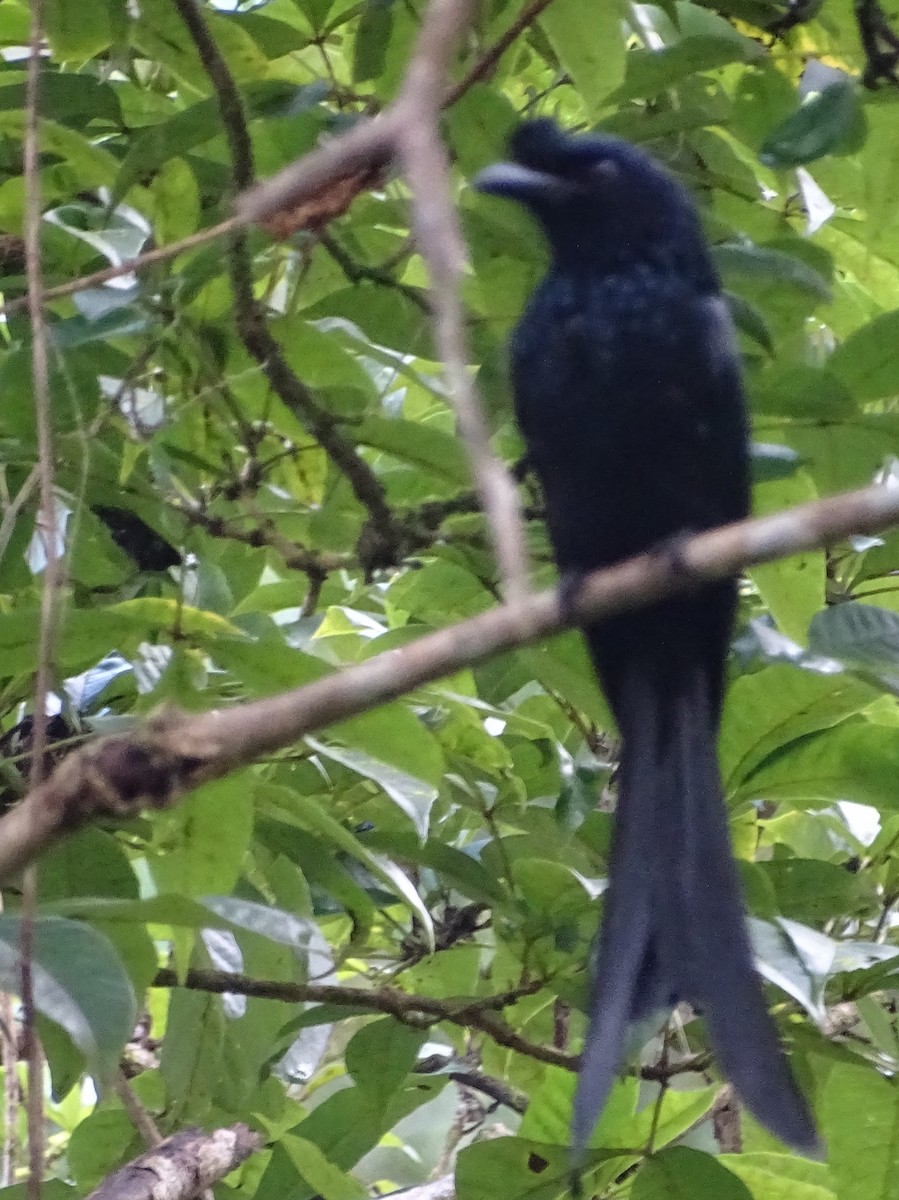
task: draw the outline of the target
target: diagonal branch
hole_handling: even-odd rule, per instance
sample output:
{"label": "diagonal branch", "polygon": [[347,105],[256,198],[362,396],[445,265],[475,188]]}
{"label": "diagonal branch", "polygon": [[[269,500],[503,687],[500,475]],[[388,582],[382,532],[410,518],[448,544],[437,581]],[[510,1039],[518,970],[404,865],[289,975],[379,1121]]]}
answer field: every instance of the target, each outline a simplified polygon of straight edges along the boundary
{"label": "diagonal branch", "polygon": [[229,993],[281,1001],[294,1005],[304,1003],[327,1004],[389,1015],[402,1023],[418,1028],[425,1028],[442,1021],[486,1033],[494,1042],[528,1057],[573,1071],[577,1069],[578,1057],[529,1041],[514,1030],[496,1010],[540,989],[540,983],[501,996],[444,999],[403,992],[395,988],[369,988],[323,984],[308,984],[256,979],[228,972],[205,969],[190,969],[183,978],[175,971],[165,968],[158,971],[153,981],[153,987],[181,987],[217,994]]}
{"label": "diagonal branch", "polygon": [[563,603],[557,591],[547,591],[494,609],[301,688],[266,699],[192,716],[166,710],[129,735],[107,737],[71,754],[49,778],[0,821],[0,880],[17,873],[58,838],[102,815],[130,816],[144,807],[162,807],[177,802],[189,789],[290,745],[307,734],[400,697],[425,684],[569,627],[649,604],[702,583],[733,576],[746,567],[829,545],[853,534],[873,534],[899,522],[899,489],[875,486],[685,538],[676,551],[647,554],[587,576],[575,596]]}

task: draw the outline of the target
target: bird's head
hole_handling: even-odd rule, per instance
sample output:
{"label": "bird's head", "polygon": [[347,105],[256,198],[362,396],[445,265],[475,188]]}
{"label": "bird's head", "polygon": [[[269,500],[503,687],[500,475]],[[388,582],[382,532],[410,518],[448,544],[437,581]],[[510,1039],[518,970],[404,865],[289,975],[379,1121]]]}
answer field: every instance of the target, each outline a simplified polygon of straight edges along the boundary
{"label": "bird's head", "polygon": [[537,119],[520,124],[510,140],[510,160],[489,166],[474,179],[474,186],[483,192],[517,201],[527,207],[541,223],[556,257],[598,258],[611,267],[617,258],[668,258],[672,249],[699,239],[699,224],[693,204],[685,189],[647,153],[611,135],[573,135],[563,132],[551,119]]}

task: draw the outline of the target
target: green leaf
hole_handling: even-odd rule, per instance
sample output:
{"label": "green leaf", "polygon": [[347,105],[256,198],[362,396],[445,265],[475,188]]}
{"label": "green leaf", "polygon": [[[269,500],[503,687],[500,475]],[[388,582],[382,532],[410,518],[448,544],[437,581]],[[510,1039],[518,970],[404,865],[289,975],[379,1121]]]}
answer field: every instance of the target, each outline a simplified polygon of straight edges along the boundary
{"label": "green leaf", "polygon": [[367,417],[360,423],[355,435],[359,443],[385,452],[461,487],[471,486],[471,473],[467,456],[458,439],[427,423],[379,417]]}
{"label": "green leaf", "polygon": [[853,333],[835,349],[828,362],[828,367],[850,390],[858,400],[871,400],[899,394],[899,309],[878,316]]}
{"label": "green leaf", "polygon": [[[751,568],[749,574],[780,630],[795,642],[802,644],[806,641],[810,623],[825,604],[826,564],[824,551],[809,551],[804,553]],[[757,484],[753,492],[753,515],[762,516],[818,498],[817,491],[811,478],[803,471],[797,471],[788,477]]]}
{"label": "green leaf", "polygon": [[893,690],[899,690],[899,614],[873,605],[857,603],[843,603],[817,613],[809,631],[809,648],[813,653],[836,659],[848,667],[863,670],[867,675],[882,681]]}
{"label": "green leaf", "polygon": [[472,856],[434,839],[430,839],[423,843],[413,834],[395,830],[387,832],[371,831],[359,835],[362,844],[390,857],[419,864],[433,869],[452,880],[456,888],[475,899],[482,899],[494,902],[503,900],[507,894],[499,881]]}
{"label": "green leaf", "polygon": [[367,1024],[355,1034],[346,1048],[345,1059],[347,1070],[378,1111],[385,1108],[394,1094],[404,1082],[413,1069],[425,1036],[423,1031],[404,1026],[392,1018],[388,1017]]}
{"label": "green leaf", "polygon": [[508,138],[518,121],[518,114],[508,99],[494,88],[481,84],[475,84],[449,110],[446,117],[448,138],[462,170],[470,176],[491,163],[506,158]]}
{"label": "green leaf", "polygon": [[44,9],[47,36],[54,54],[60,58],[82,61],[94,57],[111,45],[117,34],[121,21],[119,5],[115,0],[93,0],[88,4],[75,6],[67,0],[47,0]]}
{"label": "green leaf", "polygon": [[[94,145],[81,133],[50,120],[44,119],[39,122],[39,134],[42,152],[56,155],[68,164],[75,173],[84,188],[112,186],[118,169],[117,159],[106,150]],[[25,124],[23,111],[0,111],[0,132],[16,139],[24,138]]]}
{"label": "green leaf", "polygon": [[422,840],[427,836],[429,812],[439,793],[437,788],[370,756],[362,751],[351,748],[344,748],[308,737],[306,741],[315,751],[330,759],[343,765],[378,784],[390,798],[412,822]]}
{"label": "green leaf", "polygon": [[858,149],[864,140],[864,111],[859,101],[856,82],[847,79],[832,84],[807,99],[800,108],[777,127],[765,140],[759,152],[759,159],[769,167],[793,167],[814,161],[842,147],[845,152]]}
{"label": "green leaf", "polygon": [[624,83],[609,99],[617,104],[636,98],[652,98],[699,72],[707,71],[737,62],[750,63],[763,57],[764,50],[749,39],[738,39],[728,36],[701,34],[684,38],[673,45],[659,50],[632,49],[626,56],[627,71]]}
{"label": "green leaf", "polygon": [[605,98],[621,84],[625,77],[625,64],[632,56],[625,53],[625,38],[623,27],[627,9],[617,0],[604,0],[599,5],[590,0],[556,0],[539,15],[540,26],[559,58],[561,64],[571,77],[590,116],[594,116]]}
{"label": "green leaf", "polygon": [[388,600],[393,609],[421,621],[441,625],[451,613],[455,619],[472,616],[492,606],[492,599],[481,581],[471,572],[450,562],[440,560],[429,563],[420,570],[399,575],[391,585],[388,594]]}
{"label": "green leaf", "polygon": [[856,879],[842,866],[813,859],[790,858],[758,863],[756,868],[765,875],[773,887],[780,913],[787,917],[810,924],[823,925],[826,921],[853,913],[859,890]]}
{"label": "green leaf", "polygon": [[725,280],[738,280],[742,278],[766,283],[771,286],[794,288],[816,299],[826,300],[830,298],[831,290],[827,280],[817,271],[795,256],[770,247],[747,245],[724,244],[713,247],[712,257]]}
{"label": "green leaf", "polygon": [[[135,1131],[126,1113],[122,1109],[114,1111],[97,1110],[87,1116],[74,1130],[67,1149],[67,1157],[73,1176],[77,1182],[82,1195],[94,1189],[109,1172],[109,1168],[125,1161],[136,1142]],[[4,1189],[2,1193],[5,1198],[12,1189]]]}
{"label": "green leaf", "polygon": [[[54,916],[38,917],[34,926],[34,951],[32,969],[35,1003],[38,1011],[62,1027],[85,1056],[95,1063],[99,1073],[107,1078],[117,1068],[120,1054],[133,1030],[137,1012],[135,997],[129,980],[109,940],[88,925]],[[5,990],[17,993],[21,986],[21,918],[4,913],[0,918],[0,983]]]}
{"label": "green leaf", "polygon": [[402,1118],[428,1102],[445,1086],[446,1077],[415,1077],[385,1108],[374,1107],[368,1094],[361,1087],[346,1088],[328,1097],[303,1119],[302,1128],[304,1137],[318,1146],[332,1163],[343,1169],[348,1169],[377,1144],[385,1132],[393,1128]]}
{"label": "green leaf", "polygon": [[[165,64],[178,80],[191,87],[207,92],[212,88],[193,41],[172,0],[142,0],[139,10],[139,20],[132,22],[130,32],[133,43],[151,59]],[[263,79],[267,70],[267,61],[248,33],[226,15],[213,10],[204,14],[209,33],[223,58],[238,82]]]}
{"label": "green leaf", "polygon": [[[87,74],[78,75],[47,70],[41,76],[41,112],[44,117],[65,124],[71,124],[82,128],[91,121],[106,122],[120,127],[123,120],[120,102],[113,86]],[[26,82],[4,82],[0,75],[0,110],[14,110],[25,106]],[[61,0],[58,6],[63,11],[72,7]],[[97,6],[98,11],[102,11],[102,1]]]}
{"label": "green leaf", "polygon": [[747,1185],[754,1200],[834,1200],[829,1168],[825,1163],[812,1161],[797,1155],[758,1152],[721,1155],[718,1160]]}
{"label": "green leaf", "polygon": [[865,708],[876,696],[876,691],[846,675],[822,676],[798,670],[794,667],[777,665],[767,668],[737,680],[728,692],[719,742],[722,771],[728,793],[738,788],[765,760],[785,746],[811,733],[829,730]]}
{"label": "green leaf", "polygon": [[754,954],[760,971],[766,978],[791,996],[819,1023],[825,1019],[825,984],[835,970],[838,945],[833,940],[811,928],[786,920],[774,923],[750,917],[748,923]]}
{"label": "green leaf", "polygon": [[195,899],[210,893],[229,893],[237,881],[252,832],[253,820],[252,794],[245,772],[236,772],[221,780],[204,784],[190,794],[172,816],[168,832],[168,854],[154,861],[152,871],[161,884],[160,889]]}
{"label": "green leaf", "polygon": [[828,1075],[820,1108],[822,1132],[828,1146],[828,1158],[840,1200],[891,1200],[896,1194],[896,1181],[899,1177],[899,1090],[894,1081],[885,1079],[869,1068],[840,1063],[833,1066]]}
{"label": "green leaf", "polygon": [[711,1155],[688,1147],[674,1147],[665,1149],[655,1154],[642,1165],[635,1179],[631,1194],[633,1200],[697,1200],[701,1197],[713,1197],[717,1200],[752,1200],[752,1194],[744,1183]]}
{"label": "green leaf", "polygon": [[433,945],[433,920],[411,881],[396,865],[368,850],[358,838],[327,813],[315,799],[272,785],[259,788],[260,794],[279,807],[278,819],[287,824],[294,823],[325,839],[360,862],[375,876],[383,881],[391,892],[408,905],[418,918],[429,940]]}
{"label": "green leaf", "polygon": [[291,1134],[280,1139],[280,1144],[286,1152],[302,1177],[323,1200],[364,1200],[368,1193],[364,1187],[349,1175],[337,1168],[315,1144],[303,1138]]}
{"label": "green leaf", "polygon": [[525,1197],[529,1200],[554,1200],[567,1190],[570,1173],[569,1153],[566,1145],[550,1145],[517,1137],[504,1137],[469,1145],[459,1153],[456,1166],[455,1183],[457,1200],[496,1200],[496,1196]]}
{"label": "green leaf", "polygon": [[393,27],[394,0],[364,0],[354,42],[353,69],[352,77],[355,83],[367,82],[377,79],[384,71],[387,51]]}
{"label": "green leaf", "polygon": [[738,795],[742,800],[755,799],[772,801],[788,800],[800,806],[811,805],[825,806],[843,799],[871,805],[883,811],[895,811],[899,804],[899,790],[895,784],[899,767],[899,729],[858,722],[853,722],[819,736],[802,740],[783,750],[776,758],[753,773],[739,788]]}

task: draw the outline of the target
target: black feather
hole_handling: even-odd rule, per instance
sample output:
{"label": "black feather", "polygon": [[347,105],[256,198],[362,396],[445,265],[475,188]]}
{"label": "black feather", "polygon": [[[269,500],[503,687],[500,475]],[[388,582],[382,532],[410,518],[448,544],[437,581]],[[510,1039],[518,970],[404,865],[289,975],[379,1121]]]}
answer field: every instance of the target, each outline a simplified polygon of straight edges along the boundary
{"label": "black feather", "polygon": [[[543,120],[522,125],[511,140],[512,161],[486,169],[477,182],[483,190],[523,202],[540,222],[552,253],[550,266],[512,336],[511,357],[517,417],[545,494],[549,531],[560,571],[578,574],[632,556],[680,535],[740,519],[749,512],[748,438],[740,368],[729,317],[694,205],[681,185],[642,151],[612,137],[572,137]],[[615,833],[587,1037],[574,1109],[573,1136],[576,1148],[585,1146],[615,1078],[630,1024],[665,1004],[688,1000],[703,1012],[718,1061],[751,1111],[780,1138],[803,1150],[816,1146],[815,1126],[780,1050],[752,958],[729,836],[716,750],[725,668],[736,601],[736,582],[726,580],[586,628],[587,645],[623,738]]]}

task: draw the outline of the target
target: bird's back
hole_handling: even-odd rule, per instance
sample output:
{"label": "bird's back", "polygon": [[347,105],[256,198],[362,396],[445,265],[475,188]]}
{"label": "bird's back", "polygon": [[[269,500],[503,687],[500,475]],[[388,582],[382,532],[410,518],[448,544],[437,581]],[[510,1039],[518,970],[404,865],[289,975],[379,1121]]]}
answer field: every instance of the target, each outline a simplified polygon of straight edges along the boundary
{"label": "bird's back", "polygon": [[748,510],[748,473],[742,393],[729,318],[719,295],[699,293],[681,277],[638,262],[615,276],[596,275],[586,263],[580,270],[553,268],[535,293],[515,333],[512,345],[512,366],[517,415],[546,494],[550,527],[561,568],[584,570],[614,562],[650,548],[683,531],[694,531],[741,518]]}

